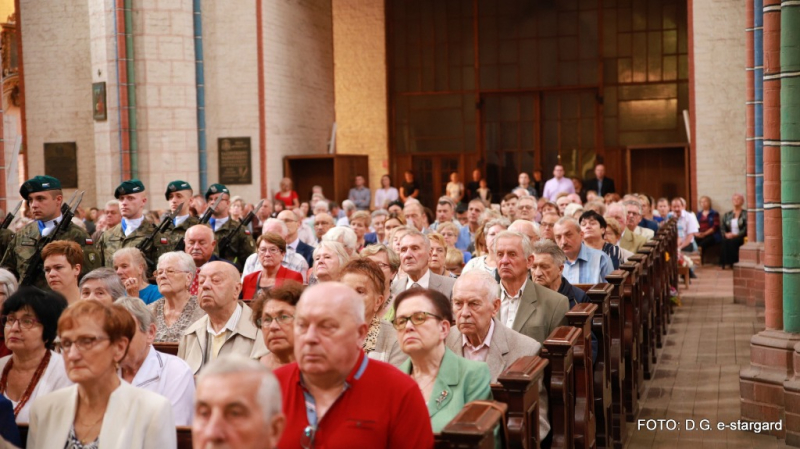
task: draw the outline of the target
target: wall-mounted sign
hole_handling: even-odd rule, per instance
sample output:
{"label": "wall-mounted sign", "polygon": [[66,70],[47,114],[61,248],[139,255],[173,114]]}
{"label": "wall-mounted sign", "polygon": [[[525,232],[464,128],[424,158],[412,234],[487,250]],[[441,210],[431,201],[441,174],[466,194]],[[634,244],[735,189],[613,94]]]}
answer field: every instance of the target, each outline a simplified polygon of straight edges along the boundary
{"label": "wall-mounted sign", "polygon": [[58,143],[44,143],[45,170],[45,174],[57,178],[60,182],[63,188],[78,188],[77,149],[76,142],[62,142]]}
{"label": "wall-mounted sign", "polygon": [[251,137],[229,137],[227,138],[218,138],[218,174],[219,182],[223,184],[252,184],[251,151]]}

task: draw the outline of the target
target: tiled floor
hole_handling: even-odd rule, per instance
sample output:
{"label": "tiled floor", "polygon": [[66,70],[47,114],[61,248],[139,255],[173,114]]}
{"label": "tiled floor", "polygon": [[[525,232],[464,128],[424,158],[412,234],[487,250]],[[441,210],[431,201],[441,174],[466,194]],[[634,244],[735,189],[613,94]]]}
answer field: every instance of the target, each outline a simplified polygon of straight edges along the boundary
{"label": "tiled floor", "polygon": [[[640,401],[639,419],[677,419],[680,431],[637,429],[637,422],[627,424],[627,448],[684,448],[692,444],[702,445],[702,449],[731,447],[738,448],[780,448],[789,447],[775,437],[750,432],[716,429],[716,423],[736,421],[740,418],[739,385],[738,375],[741,367],[749,363],[749,343],[751,336],[764,328],[764,310],[733,303],[732,271],[708,266],[697,269],[698,277],[687,290],[681,287],[682,306],[676,308],[664,346],[661,350],[653,379],[645,382],[645,388]],[[686,419],[694,420],[698,429],[703,419],[707,420],[713,430],[684,430]]]}

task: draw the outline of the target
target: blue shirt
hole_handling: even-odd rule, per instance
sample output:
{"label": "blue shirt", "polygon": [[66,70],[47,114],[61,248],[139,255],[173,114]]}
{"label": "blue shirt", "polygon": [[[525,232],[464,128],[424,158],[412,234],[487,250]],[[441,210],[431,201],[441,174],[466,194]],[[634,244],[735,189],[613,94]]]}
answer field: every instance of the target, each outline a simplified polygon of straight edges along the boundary
{"label": "blue shirt", "polygon": [[474,238],[474,234],[470,232],[469,225],[467,224],[461,228],[458,239],[455,245],[455,247],[463,252],[467,250],[469,246],[472,242]]}
{"label": "blue shirt", "polygon": [[356,206],[357,210],[368,210],[370,203],[370,190],[365,187],[354,187],[350,189],[348,197]]}
{"label": "blue shirt", "polygon": [[592,284],[605,282],[605,277],[613,271],[613,265],[609,256],[599,250],[594,249],[587,246],[582,241],[581,248],[575,261],[571,263],[569,260],[565,261],[564,268],[562,275],[572,284]]}
{"label": "blue shirt", "polygon": [[163,297],[163,296],[158,289],[157,285],[148,284],[148,286],[141,290],[140,289],[139,295],[140,299],[142,299],[145,304],[150,304],[154,302]]}

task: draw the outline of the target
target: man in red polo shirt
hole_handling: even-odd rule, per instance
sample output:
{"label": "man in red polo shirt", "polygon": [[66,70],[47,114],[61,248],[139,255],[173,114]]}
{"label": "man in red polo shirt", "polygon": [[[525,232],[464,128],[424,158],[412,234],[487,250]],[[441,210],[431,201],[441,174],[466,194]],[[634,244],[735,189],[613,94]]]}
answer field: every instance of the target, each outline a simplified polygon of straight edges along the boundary
{"label": "man in red polo shirt", "polygon": [[329,282],[307,288],[296,307],[294,322],[296,362],[274,370],[281,385],[284,411],[288,424],[278,445],[281,449],[300,449],[407,448],[424,449],[433,448],[434,440],[427,406],[415,382],[408,376],[388,364],[367,358],[361,349],[369,327],[364,321],[364,302],[354,290],[340,283]]}

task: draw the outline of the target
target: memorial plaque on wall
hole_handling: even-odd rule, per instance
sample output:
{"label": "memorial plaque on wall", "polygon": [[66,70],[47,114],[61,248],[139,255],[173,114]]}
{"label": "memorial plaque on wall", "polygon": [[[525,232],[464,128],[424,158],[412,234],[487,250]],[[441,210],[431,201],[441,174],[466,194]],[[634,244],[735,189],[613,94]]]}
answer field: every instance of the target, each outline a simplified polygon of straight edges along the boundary
{"label": "memorial plaque on wall", "polygon": [[78,188],[77,151],[76,142],[61,142],[59,143],[44,143],[45,169],[45,174],[57,178],[60,182],[63,188]]}
{"label": "memorial plaque on wall", "polygon": [[218,138],[218,174],[219,182],[226,185],[233,184],[252,184],[251,155],[251,141],[250,137]]}

